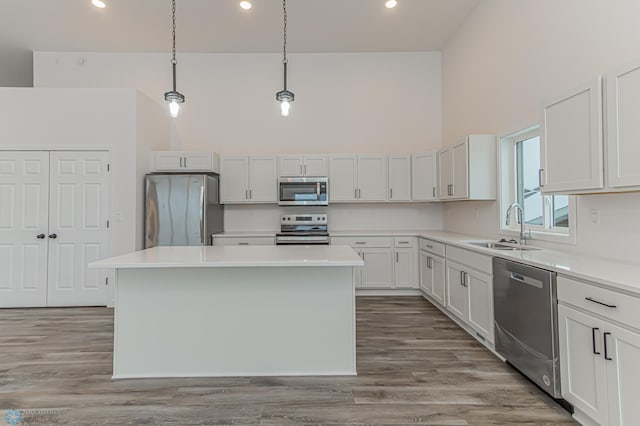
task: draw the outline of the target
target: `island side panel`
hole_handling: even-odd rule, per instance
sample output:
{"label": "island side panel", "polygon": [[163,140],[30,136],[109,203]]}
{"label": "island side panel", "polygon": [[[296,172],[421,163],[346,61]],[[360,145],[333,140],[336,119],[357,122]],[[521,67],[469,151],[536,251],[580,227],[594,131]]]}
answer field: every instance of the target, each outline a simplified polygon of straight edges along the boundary
{"label": "island side panel", "polygon": [[352,267],[284,267],[119,269],[115,309],[114,378],[151,377],[321,375],[355,375],[355,297]]}

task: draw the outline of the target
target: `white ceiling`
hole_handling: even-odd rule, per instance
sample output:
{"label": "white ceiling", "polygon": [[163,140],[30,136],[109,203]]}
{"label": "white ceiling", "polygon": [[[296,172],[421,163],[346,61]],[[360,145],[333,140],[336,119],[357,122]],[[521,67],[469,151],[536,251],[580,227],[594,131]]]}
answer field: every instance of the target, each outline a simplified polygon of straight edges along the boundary
{"label": "white ceiling", "polygon": [[[289,50],[295,52],[421,51],[440,50],[480,0],[399,0],[396,9],[385,9],[383,0],[288,0],[289,19],[288,40]],[[108,6],[102,10],[92,6],[90,0],[2,0],[2,12],[0,16],[0,49],[7,51],[79,51],[156,52],[168,51],[170,47],[170,0],[104,0]],[[282,0],[253,0],[253,8],[247,12],[238,7],[239,0],[177,0],[177,26],[178,52],[276,52],[281,50],[282,24]]]}

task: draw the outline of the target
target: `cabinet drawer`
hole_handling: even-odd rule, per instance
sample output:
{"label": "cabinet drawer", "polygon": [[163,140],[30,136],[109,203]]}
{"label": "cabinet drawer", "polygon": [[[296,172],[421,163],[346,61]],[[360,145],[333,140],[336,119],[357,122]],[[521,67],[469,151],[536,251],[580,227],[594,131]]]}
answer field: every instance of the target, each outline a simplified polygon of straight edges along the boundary
{"label": "cabinet drawer", "polygon": [[419,246],[421,250],[424,250],[436,255],[443,257],[445,256],[445,245],[441,243],[426,239],[420,238],[419,241]]}
{"label": "cabinet drawer", "polygon": [[354,248],[365,247],[372,247],[389,248],[393,247],[393,237],[331,237],[331,244],[336,245],[346,245],[350,246]]}
{"label": "cabinet drawer", "polygon": [[414,237],[395,237],[394,240],[394,246],[397,248],[412,248],[416,246],[416,238]]}
{"label": "cabinet drawer", "polygon": [[492,275],[492,256],[481,254],[453,246],[447,246],[446,251],[446,256],[447,260],[452,260],[490,275]]}
{"label": "cabinet drawer", "polygon": [[564,277],[560,275],[557,279],[557,296],[559,301],[576,306],[604,317],[640,330],[640,298],[620,293]]}
{"label": "cabinet drawer", "polygon": [[274,237],[213,237],[213,246],[225,246],[248,245],[275,245]]}

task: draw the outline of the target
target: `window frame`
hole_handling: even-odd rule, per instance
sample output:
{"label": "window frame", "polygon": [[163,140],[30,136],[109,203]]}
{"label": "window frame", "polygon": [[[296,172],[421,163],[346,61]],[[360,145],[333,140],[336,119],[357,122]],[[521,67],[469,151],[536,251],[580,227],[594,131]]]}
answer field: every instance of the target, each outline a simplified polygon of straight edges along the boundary
{"label": "window frame", "polygon": [[[508,134],[500,137],[499,162],[499,210],[499,234],[511,237],[519,237],[521,227],[513,217],[509,226],[505,225],[507,208],[517,200],[516,161],[516,143],[535,137],[542,138],[540,125],[535,125]],[[568,195],[568,228],[547,226],[547,222],[553,222],[552,206],[553,194],[543,194],[543,225],[534,225],[524,224],[528,239],[572,244],[576,244],[576,196]]]}

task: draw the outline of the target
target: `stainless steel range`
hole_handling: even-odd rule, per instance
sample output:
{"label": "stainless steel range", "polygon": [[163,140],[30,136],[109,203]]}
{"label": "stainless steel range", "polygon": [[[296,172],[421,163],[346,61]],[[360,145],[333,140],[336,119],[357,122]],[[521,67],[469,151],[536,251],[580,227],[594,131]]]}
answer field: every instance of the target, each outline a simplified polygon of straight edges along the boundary
{"label": "stainless steel range", "polygon": [[311,214],[304,214],[282,215],[280,220],[281,226],[281,232],[276,234],[276,245],[329,245],[328,220],[327,214],[309,213]]}

